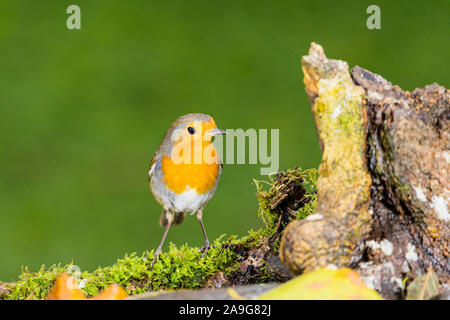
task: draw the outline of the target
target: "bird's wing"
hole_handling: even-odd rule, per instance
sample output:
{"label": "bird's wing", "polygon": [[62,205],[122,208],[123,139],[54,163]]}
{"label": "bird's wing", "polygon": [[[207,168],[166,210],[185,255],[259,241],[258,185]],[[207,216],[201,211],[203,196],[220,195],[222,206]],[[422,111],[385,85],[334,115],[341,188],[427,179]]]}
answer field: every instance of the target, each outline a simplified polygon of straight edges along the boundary
{"label": "bird's wing", "polygon": [[156,153],[155,155],[151,161],[150,164],[150,168],[148,174],[148,176],[149,182],[154,172],[156,166],[157,158]]}
{"label": "bird's wing", "polygon": [[219,158],[219,177],[222,172],[223,170],[223,164],[222,159]]}

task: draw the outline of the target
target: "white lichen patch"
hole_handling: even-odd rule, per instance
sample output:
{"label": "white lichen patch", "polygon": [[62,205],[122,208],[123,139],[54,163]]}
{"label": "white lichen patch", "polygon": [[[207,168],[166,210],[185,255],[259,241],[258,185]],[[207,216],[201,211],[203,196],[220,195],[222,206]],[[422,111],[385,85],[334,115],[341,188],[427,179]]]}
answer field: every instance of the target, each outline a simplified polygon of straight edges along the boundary
{"label": "white lichen patch", "polygon": [[375,276],[364,276],[366,277],[361,277],[366,286],[370,289],[374,289],[373,290],[377,289],[377,286]]}
{"label": "white lichen patch", "polygon": [[326,269],[335,270],[339,269],[338,268],[335,264],[328,264],[326,267]]}
{"label": "white lichen patch", "polygon": [[343,111],[341,104],[339,104],[335,109],[331,115],[331,119],[334,119],[338,117]]}
{"label": "white lichen patch", "polygon": [[409,265],[408,265],[407,261],[404,260],[401,266],[402,270],[402,272],[406,274],[407,273],[410,271]]}
{"label": "white lichen patch", "polygon": [[450,219],[450,215],[448,211],[448,200],[440,196],[438,196],[434,195],[431,200],[431,205],[430,205],[434,210],[436,213],[438,218],[443,220],[447,223]]}
{"label": "white lichen patch", "polygon": [[358,272],[361,276],[361,278],[366,285],[371,289],[380,290],[382,286],[382,279],[389,279],[393,282],[398,285],[398,280],[395,279],[395,268],[391,262],[387,262],[380,264],[375,265],[370,262],[367,263],[363,262],[359,264],[359,268]]}
{"label": "white lichen patch", "polygon": [[423,202],[426,202],[427,200],[426,196],[423,191],[421,187],[419,186],[413,186],[415,193],[415,194],[417,198],[418,199]]}
{"label": "white lichen patch", "polygon": [[441,154],[448,164],[449,162],[450,164],[450,153],[446,151],[443,151],[445,152],[441,152],[443,153]]}
{"label": "white lichen patch", "polygon": [[404,289],[404,284],[402,280],[403,279],[397,278],[399,277],[392,276],[390,279],[390,281],[399,287],[399,288]]}
{"label": "white lichen patch", "polygon": [[319,214],[313,214],[311,215],[306,218],[305,219],[305,220],[312,221],[319,220],[323,219],[323,215]]}
{"label": "white lichen patch", "polygon": [[393,248],[394,250],[393,244],[389,241],[385,239],[381,241],[380,246],[383,253],[387,255],[391,255],[393,252]]}
{"label": "white lichen patch", "polygon": [[369,261],[367,262],[363,262],[359,263],[359,268],[362,269],[367,269],[371,267],[372,265],[373,267],[373,262]]}
{"label": "white lichen patch", "polygon": [[379,93],[376,91],[372,90],[368,90],[368,97],[370,100],[374,100],[381,101],[383,98],[383,96]]}
{"label": "white lichen patch", "polygon": [[417,261],[418,259],[417,251],[416,250],[415,246],[409,243],[407,245],[407,251],[405,257],[408,261],[413,262]]}
{"label": "white lichen patch", "polygon": [[372,249],[373,250],[378,250],[380,246],[379,242],[372,240],[366,242],[366,246]]}
{"label": "white lichen patch", "polygon": [[372,240],[366,242],[366,245],[373,250],[381,250],[384,254],[388,256],[392,254],[394,248],[392,243],[386,239],[385,239],[380,242],[379,242]]}

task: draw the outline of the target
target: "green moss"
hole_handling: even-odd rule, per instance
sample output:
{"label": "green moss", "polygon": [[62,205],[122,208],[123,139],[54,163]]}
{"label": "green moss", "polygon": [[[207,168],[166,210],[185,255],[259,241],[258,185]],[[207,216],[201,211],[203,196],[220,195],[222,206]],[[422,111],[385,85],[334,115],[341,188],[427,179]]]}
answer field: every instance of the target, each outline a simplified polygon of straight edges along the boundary
{"label": "green moss", "polygon": [[[314,212],[317,201],[317,169],[312,169],[304,170],[297,168],[285,170],[275,175],[269,176],[269,181],[261,180],[254,180],[257,190],[257,195],[259,203],[258,215],[264,223],[268,232],[272,234],[274,233],[280,217],[284,213],[283,210],[278,204],[288,201],[295,185],[299,185],[303,186],[305,193],[304,195],[305,199],[300,208],[294,212],[289,214],[288,220],[297,220],[305,218]],[[299,195],[294,195],[296,199]]]}
{"label": "green moss", "polygon": [[[239,272],[240,261],[244,260],[251,249],[267,246],[268,240],[274,234],[280,211],[270,209],[270,203],[283,192],[281,186],[288,186],[292,183],[300,183],[306,190],[307,203],[294,214],[295,219],[304,218],[313,212],[316,204],[316,182],[317,174],[316,170],[309,170],[303,171],[298,168],[284,171],[278,175],[277,180],[270,177],[269,181],[256,181],[260,209],[259,214],[267,227],[256,231],[250,230],[246,236],[240,237],[233,235],[227,237],[223,235],[214,241],[214,245],[201,260],[198,248],[185,245],[178,248],[171,243],[168,250],[162,253],[156,263],[152,266],[153,255],[154,251],[145,252],[141,255],[132,253],[118,260],[114,265],[100,268],[92,272],[85,271],[74,274],[74,270],[78,270],[74,264],[64,265],[43,266],[36,272],[30,272],[27,268],[23,269],[16,283],[0,283],[0,299],[12,300],[21,299],[44,299],[49,293],[57,276],[64,272],[71,273],[81,288],[88,297],[96,295],[110,284],[116,283],[123,287],[129,295],[152,291],[186,288],[194,289],[204,287],[208,282],[210,278],[222,271],[225,278],[234,275]],[[271,280],[270,276],[262,264],[259,282],[265,282]]]}
{"label": "green moss", "polygon": [[311,198],[311,201],[305,204],[297,213],[297,220],[303,219],[314,213],[317,203],[317,194],[315,193],[308,196]]}
{"label": "green moss", "polygon": [[36,272],[31,273],[27,268],[23,269],[22,270],[18,281],[13,284],[6,284],[5,287],[7,290],[2,298],[7,300],[28,299],[41,299],[48,295],[51,285],[58,275],[68,270],[73,265],[64,266],[58,265],[54,265],[47,269],[43,266]]}
{"label": "green moss", "polygon": [[[92,272],[81,272],[76,278],[78,283],[82,283],[82,289],[88,297],[95,295],[112,283],[117,283],[126,289],[127,293],[131,295],[156,290],[186,288],[199,288],[204,286],[209,278],[220,271],[227,275],[237,269],[239,264],[238,253],[234,252],[230,245],[239,243],[246,247],[254,246],[260,239],[262,235],[262,229],[256,232],[251,231],[248,236],[237,239],[236,235],[224,239],[224,235],[214,241],[214,245],[203,258],[199,260],[201,254],[198,252],[198,248],[185,245],[178,248],[172,243],[167,251],[162,253],[159,259],[152,267],[153,251],[145,252],[141,255],[133,253],[117,261],[113,266],[100,268]],[[73,270],[74,264],[64,266],[54,265],[48,268],[43,267],[37,272],[30,272],[26,269],[22,271],[18,281],[10,285],[6,285],[7,290],[2,299],[44,299],[49,293],[54,281],[59,274]]]}

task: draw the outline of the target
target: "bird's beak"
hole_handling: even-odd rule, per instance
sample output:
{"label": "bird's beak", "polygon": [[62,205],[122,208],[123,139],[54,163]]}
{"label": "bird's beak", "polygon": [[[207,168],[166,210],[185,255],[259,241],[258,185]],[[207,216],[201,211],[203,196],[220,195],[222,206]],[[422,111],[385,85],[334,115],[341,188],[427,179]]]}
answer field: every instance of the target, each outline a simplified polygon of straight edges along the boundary
{"label": "bird's beak", "polygon": [[222,129],[214,128],[212,129],[211,129],[205,132],[205,134],[213,136],[224,135],[226,134],[226,131]]}

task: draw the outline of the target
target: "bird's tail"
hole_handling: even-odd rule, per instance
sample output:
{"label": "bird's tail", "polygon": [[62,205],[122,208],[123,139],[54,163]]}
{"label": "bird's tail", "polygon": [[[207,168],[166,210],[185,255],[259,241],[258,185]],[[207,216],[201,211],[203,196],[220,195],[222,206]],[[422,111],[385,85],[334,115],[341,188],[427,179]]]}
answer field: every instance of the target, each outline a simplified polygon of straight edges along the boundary
{"label": "bird's tail", "polygon": [[161,214],[159,222],[162,227],[166,227],[170,219],[171,221],[172,219],[171,225],[175,225],[179,224],[183,222],[186,216],[186,213],[180,212],[174,212],[163,210]]}

